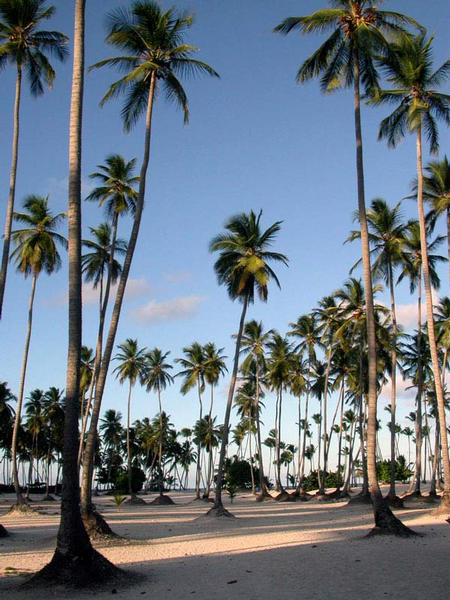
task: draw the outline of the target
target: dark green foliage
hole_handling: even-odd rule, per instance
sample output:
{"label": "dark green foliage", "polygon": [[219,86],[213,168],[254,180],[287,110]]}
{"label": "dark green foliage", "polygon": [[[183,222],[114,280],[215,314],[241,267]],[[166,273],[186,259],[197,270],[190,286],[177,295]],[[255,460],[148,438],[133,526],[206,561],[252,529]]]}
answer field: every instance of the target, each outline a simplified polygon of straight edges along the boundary
{"label": "dark green foliage", "polygon": [[[144,482],[146,478],[145,474],[143,470],[133,465],[131,475],[132,475],[131,480],[132,492],[136,493],[141,490]],[[115,483],[115,491],[122,493],[128,493],[128,476],[127,471],[123,470],[119,474],[116,478]]]}
{"label": "dark green foliage", "polygon": [[[234,458],[226,460],[225,467],[225,485],[226,489],[233,486],[239,489],[251,489],[251,476],[250,463],[245,460],[240,460],[236,457],[232,457]],[[254,477],[257,482],[259,479],[259,470],[254,468]]]}
{"label": "dark green foliage", "polygon": [[[395,480],[403,483],[407,481],[414,473],[407,467],[405,457],[401,455],[397,458],[396,463]],[[389,483],[390,479],[391,469],[391,461],[387,460],[377,461],[377,475],[379,480],[383,482]]]}
{"label": "dark green foliage", "polygon": [[[317,471],[312,471],[308,476],[304,478],[303,483],[303,489],[306,491],[310,491],[315,490],[319,488],[318,473]],[[336,472],[327,472],[326,475],[324,488],[334,488],[338,486],[338,483],[341,487],[343,485],[343,481],[342,476],[338,476],[337,470]],[[320,471],[322,477],[324,476],[324,472]]]}

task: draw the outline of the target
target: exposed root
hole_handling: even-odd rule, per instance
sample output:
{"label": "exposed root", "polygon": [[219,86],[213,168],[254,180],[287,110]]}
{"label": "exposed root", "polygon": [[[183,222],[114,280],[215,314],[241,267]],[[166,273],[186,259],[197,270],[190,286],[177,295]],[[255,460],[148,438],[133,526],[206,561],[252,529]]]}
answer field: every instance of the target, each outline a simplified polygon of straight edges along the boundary
{"label": "exposed root", "polygon": [[374,497],[374,506],[375,526],[367,535],[367,537],[372,537],[380,535],[392,535],[405,538],[419,535],[401,522],[391,511],[385,499],[381,497]]}
{"label": "exposed root", "polygon": [[156,497],[150,502],[147,504],[154,505],[173,505],[176,503],[167,495],[162,494]]}
{"label": "exposed root", "polygon": [[205,516],[216,518],[235,518],[235,516],[230,512],[222,505],[216,506],[216,505],[207,511],[207,512]]}
{"label": "exposed root", "polygon": [[7,530],[0,524],[0,538],[9,537],[9,534]]}
{"label": "exposed root", "polygon": [[116,583],[121,580],[125,580],[125,572],[115,566],[93,548],[90,548],[85,554],[74,556],[66,556],[56,550],[50,563],[47,565],[27,582],[23,587],[28,588],[34,588],[38,585],[46,588],[49,584],[53,585],[57,584],[72,588],[91,588],[102,585]]}
{"label": "exposed root", "polygon": [[297,489],[295,491],[290,494],[294,501],[300,501],[304,502],[308,501],[313,498],[313,496],[302,489],[301,490]]}
{"label": "exposed root", "polygon": [[117,539],[121,537],[113,531],[100,513],[95,510],[92,510],[87,513],[83,513],[82,516],[83,523],[87,533],[91,539],[110,539],[112,538]]}
{"label": "exposed root", "polygon": [[445,515],[450,516],[450,498],[444,494],[442,497],[440,505],[435,509],[433,510],[433,514],[438,515]]}
{"label": "exposed root", "polygon": [[262,502],[266,500],[273,500],[273,498],[267,490],[263,490],[265,491],[258,493],[255,497],[255,501],[258,502]]}
{"label": "exposed root", "polygon": [[294,497],[290,494],[284,490],[278,494],[274,499],[279,502],[295,502],[295,497]]}

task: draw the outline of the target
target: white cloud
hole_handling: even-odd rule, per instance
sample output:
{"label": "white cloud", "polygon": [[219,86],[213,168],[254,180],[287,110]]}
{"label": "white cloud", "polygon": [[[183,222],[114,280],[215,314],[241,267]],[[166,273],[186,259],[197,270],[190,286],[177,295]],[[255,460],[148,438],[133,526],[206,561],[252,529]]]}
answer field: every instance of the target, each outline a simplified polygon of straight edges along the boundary
{"label": "white cloud", "polygon": [[[416,395],[417,389],[413,385],[411,380],[404,380],[397,372],[396,385],[396,393],[397,399],[401,398],[407,400],[414,400]],[[390,378],[387,383],[383,387],[380,393],[380,398],[383,402],[384,405],[390,404],[391,400],[391,396],[392,384]]]}
{"label": "white cloud", "polygon": [[[61,179],[51,178],[48,179],[48,190],[50,197],[56,196],[56,198],[67,197],[68,193],[68,177],[66,177]],[[82,178],[81,185],[81,197],[84,198],[96,187],[95,183],[89,179]]]}
{"label": "white cloud", "polygon": [[154,300],[139,308],[132,310],[131,314],[134,320],[146,324],[157,322],[180,319],[194,315],[201,302],[205,301],[207,297],[201,296],[185,296],[158,303]]}
{"label": "white cloud", "polygon": [[[413,303],[414,304],[405,304],[396,306],[396,312],[397,322],[401,325],[407,330],[412,329],[417,329],[417,321],[418,317],[417,304]],[[424,314],[422,314],[422,319],[423,321]]]}
{"label": "white cloud", "polygon": [[[135,279],[130,278],[127,282],[125,293],[125,299],[132,300],[144,297],[150,292],[151,287],[149,283],[145,278]],[[98,304],[100,285],[95,290],[91,284],[83,284],[82,291],[84,305],[93,304]],[[110,296],[110,301],[114,298],[117,290],[117,283],[111,287]]]}
{"label": "white cloud", "polygon": [[184,281],[188,279],[191,279],[192,275],[189,271],[185,270],[178,270],[180,271],[175,271],[171,273],[165,273],[163,276],[165,280],[171,283],[176,283]]}

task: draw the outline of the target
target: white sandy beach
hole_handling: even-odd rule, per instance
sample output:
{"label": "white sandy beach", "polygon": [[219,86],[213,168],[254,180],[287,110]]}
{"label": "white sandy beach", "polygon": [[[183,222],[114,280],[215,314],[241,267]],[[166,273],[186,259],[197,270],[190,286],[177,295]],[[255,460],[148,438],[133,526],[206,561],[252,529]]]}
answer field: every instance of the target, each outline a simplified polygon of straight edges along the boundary
{"label": "white sandy beach", "polygon": [[[102,600],[116,593],[128,598],[136,598],[147,594],[162,599],[178,599],[194,597],[198,600],[233,598],[251,600],[285,600],[300,597],[305,600],[364,598],[368,600],[384,598],[442,600],[448,597],[450,586],[449,552],[450,548],[450,526],[442,516],[434,516],[429,504],[412,504],[396,513],[405,523],[423,536],[406,539],[387,537],[365,538],[374,521],[370,507],[316,501],[289,503],[266,502],[257,504],[249,494],[238,494],[232,506],[224,500],[237,519],[212,519],[203,516],[209,506],[203,502],[193,502],[191,493],[171,493],[175,506],[122,506],[118,512],[110,497],[97,498],[97,505],[115,532],[129,540],[125,542],[95,545],[107,558],[130,573],[130,586],[113,586],[89,592],[74,591],[69,594],[74,600],[94,596]],[[0,598],[29,599],[31,592],[20,589],[20,584],[49,561],[53,552],[59,517],[58,503],[39,503],[37,496],[32,506],[40,508],[39,514],[28,517],[9,516],[6,512],[12,500],[12,496],[0,496],[0,521],[12,535],[0,540]],[[64,589],[52,588],[47,591],[31,594],[34,599],[67,597]],[[145,578],[133,583],[133,574],[142,574]],[[152,496],[145,496],[145,501],[151,501]]]}

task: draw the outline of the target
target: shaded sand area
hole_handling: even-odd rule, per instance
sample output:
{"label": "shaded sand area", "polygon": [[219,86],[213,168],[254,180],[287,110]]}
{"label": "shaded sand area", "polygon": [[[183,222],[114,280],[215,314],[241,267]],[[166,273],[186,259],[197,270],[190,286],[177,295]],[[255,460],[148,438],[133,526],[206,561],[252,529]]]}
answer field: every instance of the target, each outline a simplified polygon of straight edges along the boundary
{"label": "shaded sand area", "polygon": [[[450,586],[450,526],[443,518],[432,515],[430,505],[411,504],[395,512],[405,523],[423,536],[406,539],[388,537],[364,538],[373,522],[370,506],[315,501],[290,503],[265,502],[257,504],[250,495],[238,495],[231,506],[225,501],[237,519],[213,519],[203,516],[210,505],[200,501],[192,502],[192,494],[172,493],[176,506],[123,505],[118,512],[110,496],[96,499],[97,505],[115,532],[128,539],[118,542],[96,542],[96,547],[113,563],[127,570],[130,585],[108,586],[102,590],[70,592],[70,598],[110,598],[112,593],[127,598],[150,596],[162,600],[192,598],[199,600],[232,598],[250,600],[289,600],[299,597],[305,600],[363,598],[367,600],[388,598],[442,600],[448,597]],[[51,559],[59,518],[57,503],[39,503],[37,496],[33,505],[40,513],[27,517],[8,516],[6,512],[12,500],[12,496],[0,496],[0,520],[12,537],[0,539],[0,597],[18,599],[65,598],[64,590],[56,588],[40,591],[21,590],[19,585]],[[143,496],[148,503],[153,496]],[[137,574],[145,576],[134,581]]]}

